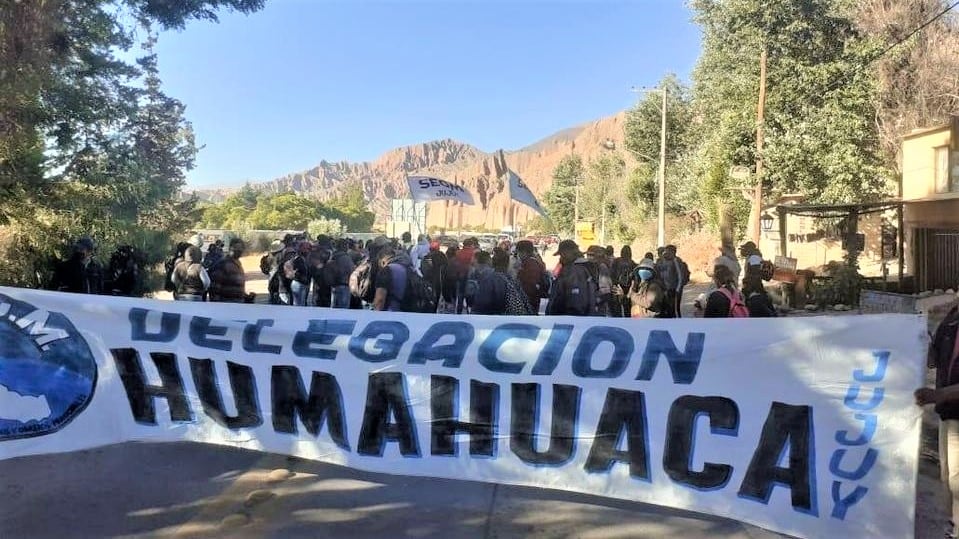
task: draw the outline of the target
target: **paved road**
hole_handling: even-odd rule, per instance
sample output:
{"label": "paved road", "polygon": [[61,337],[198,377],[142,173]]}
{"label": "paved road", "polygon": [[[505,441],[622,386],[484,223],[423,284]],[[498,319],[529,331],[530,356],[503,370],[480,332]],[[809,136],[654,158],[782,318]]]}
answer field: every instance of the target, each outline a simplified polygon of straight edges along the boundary
{"label": "paved road", "polygon": [[141,444],[131,443],[83,452],[0,461],[0,538],[140,537],[177,538],[198,537],[268,538],[335,537],[378,538],[426,537],[537,538],[560,537],[603,538],[640,538],[645,537],[773,539],[782,536],[734,521],[649,505],[547,490],[460,481],[373,474],[276,455],[196,444]]}

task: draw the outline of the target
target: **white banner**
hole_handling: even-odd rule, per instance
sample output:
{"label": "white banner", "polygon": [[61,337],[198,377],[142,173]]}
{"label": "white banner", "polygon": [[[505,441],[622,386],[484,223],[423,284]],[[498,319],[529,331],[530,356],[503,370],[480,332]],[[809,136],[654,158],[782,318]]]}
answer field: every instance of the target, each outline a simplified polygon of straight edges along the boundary
{"label": "white banner", "polygon": [[531,191],[522,179],[511,170],[508,171],[509,181],[509,187],[511,199],[527,206],[531,208],[539,214],[545,216],[546,213]]}
{"label": "white banner", "polygon": [[412,200],[430,202],[428,201],[450,200],[460,202],[467,205],[474,205],[474,200],[472,194],[462,186],[437,178],[425,176],[410,176],[407,178]]}
{"label": "white banner", "polygon": [[466,317],[251,305],[191,303],[89,296],[0,288],[0,459],[75,450],[128,441],[198,441],[286,454],[377,472],[462,479],[568,490],[721,515],[801,537],[912,537],[920,416],[911,394],[924,378],[925,319],[917,314],[737,320],[643,320],[559,317]]}

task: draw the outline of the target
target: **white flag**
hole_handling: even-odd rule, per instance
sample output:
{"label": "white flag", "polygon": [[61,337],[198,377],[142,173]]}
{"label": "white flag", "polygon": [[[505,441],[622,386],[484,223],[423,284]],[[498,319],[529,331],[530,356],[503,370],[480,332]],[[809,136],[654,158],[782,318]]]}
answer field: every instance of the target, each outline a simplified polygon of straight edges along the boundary
{"label": "white flag", "polygon": [[413,200],[427,202],[441,200],[451,200],[460,202],[467,205],[474,205],[473,195],[463,187],[441,179],[425,176],[409,176],[408,181],[410,192]]}
{"label": "white flag", "polygon": [[546,212],[537,200],[532,192],[518,175],[509,169],[508,173],[509,179],[509,187],[511,199],[529,207],[541,215],[545,216]]}

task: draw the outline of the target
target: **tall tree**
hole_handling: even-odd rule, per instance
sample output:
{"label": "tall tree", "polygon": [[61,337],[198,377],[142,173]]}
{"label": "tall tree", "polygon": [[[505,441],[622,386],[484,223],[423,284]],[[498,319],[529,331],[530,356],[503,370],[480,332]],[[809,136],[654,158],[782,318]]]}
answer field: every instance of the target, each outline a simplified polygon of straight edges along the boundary
{"label": "tall tree", "polygon": [[886,47],[870,68],[877,76],[879,95],[876,118],[881,146],[887,166],[900,172],[901,137],[912,129],[932,126],[946,122],[952,115],[959,115],[959,16],[953,11],[933,20],[952,3],[945,0],[901,0],[894,2],[883,0],[865,0],[858,3],[854,18],[860,30]]}
{"label": "tall tree", "polygon": [[689,199],[687,186],[690,182],[690,172],[685,158],[698,131],[692,107],[690,91],[674,74],[668,74],[657,86],[657,91],[651,91],[642,96],[634,107],[627,111],[625,130],[626,147],[639,162],[630,176],[629,191],[638,199],[634,202],[655,205],[658,195],[658,171],[660,156],[662,121],[662,92],[667,92],[666,120],[666,207],[673,211],[684,211],[687,204],[693,204]]}
{"label": "tall tree", "polygon": [[556,230],[561,233],[572,234],[574,227],[575,204],[577,197],[577,185],[585,180],[585,170],[582,160],[578,155],[572,154],[563,158],[554,170],[553,175],[553,183],[544,196],[544,205],[548,216],[555,226]]}
{"label": "tall tree", "polygon": [[693,96],[696,116],[702,120],[694,175],[710,185],[702,184],[703,190],[716,195],[742,186],[725,172],[735,165],[753,169],[756,160],[755,137],[760,53],[764,48],[768,53],[768,68],[763,181],[769,193],[801,192],[812,202],[837,202],[880,198],[888,188],[889,173],[883,166],[876,144],[877,134],[873,118],[876,84],[868,70],[859,69],[876,50],[877,44],[860,33],[851,19],[851,3],[844,0],[744,0],[733,2],[714,0],[695,0],[691,3],[703,32],[703,52],[694,74]]}
{"label": "tall tree", "polygon": [[33,276],[69,237],[95,235],[105,250],[119,242],[130,242],[155,259],[171,234],[191,222],[192,201],[177,202],[178,193],[183,184],[185,171],[192,167],[196,150],[190,125],[183,119],[184,106],[162,92],[152,48],[153,37],[146,39],[146,53],[136,64],[123,60],[117,53],[133,49],[138,35],[150,36],[153,29],[181,28],[191,19],[215,20],[218,9],[232,9],[247,13],[260,9],[264,0],[193,0],[175,3],[153,0],[62,0],[43,2],[5,2],[0,5],[0,195],[0,223],[7,224],[4,262],[0,264],[0,281],[34,285]]}

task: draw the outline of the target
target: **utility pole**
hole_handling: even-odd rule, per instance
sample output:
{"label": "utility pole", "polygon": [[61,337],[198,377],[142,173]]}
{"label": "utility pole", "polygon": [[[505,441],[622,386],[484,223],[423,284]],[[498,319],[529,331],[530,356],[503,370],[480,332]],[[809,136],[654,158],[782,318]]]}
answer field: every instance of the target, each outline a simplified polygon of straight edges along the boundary
{"label": "utility pole", "polygon": [[766,93],[766,73],[767,51],[764,43],[760,58],[760,70],[759,93],[757,112],[756,143],[756,164],[754,192],[751,200],[750,223],[750,239],[758,245],[760,240],[761,225],[760,220],[762,211],[763,179],[764,112]]}
{"label": "utility pole", "polygon": [[657,247],[665,246],[665,177],[666,155],[666,137],[667,91],[666,87],[659,89],[662,93],[661,147],[660,152],[658,196]]}

